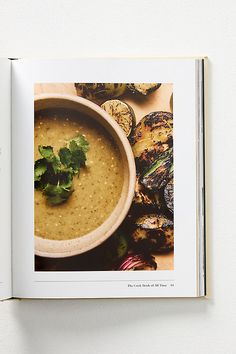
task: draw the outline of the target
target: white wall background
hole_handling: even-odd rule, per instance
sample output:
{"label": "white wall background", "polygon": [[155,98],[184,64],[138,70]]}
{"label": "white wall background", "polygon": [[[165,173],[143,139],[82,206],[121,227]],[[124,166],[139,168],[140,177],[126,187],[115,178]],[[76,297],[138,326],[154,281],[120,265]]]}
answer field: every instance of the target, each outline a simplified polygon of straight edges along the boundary
{"label": "white wall background", "polygon": [[0,57],[26,57],[131,56],[181,56],[208,55],[210,59],[209,76],[209,113],[207,127],[208,147],[208,195],[209,267],[211,299],[90,300],[72,301],[11,301],[0,303],[0,353],[5,354],[69,353],[134,354],[144,353],[185,354],[231,354],[236,353],[235,341],[236,311],[236,286],[235,281],[236,259],[235,255],[236,247],[235,227],[236,215],[235,201],[236,151],[235,145],[236,115],[235,111],[236,89],[235,27],[236,9],[235,1],[187,0],[178,1],[162,0],[105,0],[93,1],[71,0],[20,0],[16,1],[0,0]]}

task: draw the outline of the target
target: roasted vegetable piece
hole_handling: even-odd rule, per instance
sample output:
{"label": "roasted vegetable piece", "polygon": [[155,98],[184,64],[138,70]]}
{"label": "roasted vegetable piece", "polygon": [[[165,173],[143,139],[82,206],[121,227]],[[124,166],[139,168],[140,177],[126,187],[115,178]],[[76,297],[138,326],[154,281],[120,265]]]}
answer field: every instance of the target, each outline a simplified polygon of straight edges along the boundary
{"label": "roasted vegetable piece", "polygon": [[91,100],[94,99],[103,99],[121,97],[119,96],[123,95],[126,89],[126,84],[120,83],[75,83],[75,87],[78,95]]}
{"label": "roasted vegetable piece", "polygon": [[135,115],[133,110],[131,106],[124,102],[116,99],[117,100],[109,100],[103,103],[101,106],[104,110],[112,116],[124,131],[125,132],[127,137],[129,136],[132,130],[133,126],[135,126],[136,122]]}
{"label": "roasted vegetable piece", "polygon": [[157,269],[157,265],[153,256],[149,255],[148,256],[141,254],[130,254],[123,260],[118,269],[119,270],[123,271],[134,270],[132,271],[139,270],[155,270]]}
{"label": "roasted vegetable piece", "polygon": [[[137,125],[133,131],[130,137],[130,142],[132,146],[133,152],[136,160],[143,160],[146,165],[147,165],[149,161],[149,166],[156,158],[160,152],[162,152],[173,145],[172,139],[173,123],[173,115],[169,112],[165,112],[159,111],[150,113],[144,117],[142,119]],[[162,147],[163,143],[165,145]]]}
{"label": "roasted vegetable piece", "polygon": [[127,240],[125,236],[122,232],[123,231],[119,230],[107,241],[105,249],[105,254],[107,259],[114,264],[121,260],[127,254],[128,250],[128,244]]}
{"label": "roasted vegetable piece", "polygon": [[140,177],[140,182],[143,186],[149,190],[154,191],[158,190],[162,188],[169,182],[172,177],[173,179],[173,149],[171,148],[160,155],[158,159],[148,168],[148,170],[143,173]]}
{"label": "roasted vegetable piece", "polygon": [[156,210],[161,210],[159,211],[163,210],[163,207],[165,207],[165,202],[163,200],[163,190],[159,190],[155,192],[154,195],[155,200],[157,208]]}
{"label": "roasted vegetable piece", "polygon": [[135,94],[140,94],[145,96],[151,93],[160,87],[162,85],[159,83],[129,83],[131,84],[127,84],[127,87],[130,91],[131,92]]}
{"label": "roasted vegetable piece", "polygon": [[165,253],[173,250],[174,248],[174,235],[173,226],[166,230],[165,235],[165,241],[163,245],[158,249],[158,253]]}
{"label": "roasted vegetable piece", "polygon": [[154,148],[146,149],[144,150],[139,157],[135,158],[137,173],[141,173],[149,167],[157,159],[159,155],[169,149],[170,146],[166,143],[161,143],[159,142],[152,147]]}
{"label": "roasted vegetable piece", "polygon": [[136,228],[133,232],[131,237],[134,247],[140,250],[151,252],[167,251],[173,249],[174,242],[173,235],[173,221],[170,220],[162,214],[148,214],[141,217],[136,220]]}
{"label": "roasted vegetable piece", "polygon": [[135,192],[133,202],[135,205],[136,206],[140,205],[141,207],[145,206],[146,207],[154,207],[156,206],[156,202],[154,197],[150,192],[145,190],[143,186],[141,185],[139,181],[139,177],[136,177]]}
{"label": "roasted vegetable piece", "polygon": [[164,197],[166,204],[167,208],[173,213],[174,195],[174,183],[172,178],[167,184],[164,190]]}

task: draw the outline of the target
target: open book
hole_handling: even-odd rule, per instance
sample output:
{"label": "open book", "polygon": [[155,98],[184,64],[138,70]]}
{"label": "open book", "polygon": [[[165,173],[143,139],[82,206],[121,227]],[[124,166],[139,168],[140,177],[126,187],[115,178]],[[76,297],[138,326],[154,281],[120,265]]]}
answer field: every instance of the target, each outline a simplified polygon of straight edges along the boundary
{"label": "open book", "polygon": [[1,123],[0,170],[1,192],[0,283],[0,298],[87,298],[136,297],[197,297],[206,295],[205,277],[204,138],[204,74],[205,58],[169,59],[100,59],[37,60],[29,59],[0,59],[0,109]]}

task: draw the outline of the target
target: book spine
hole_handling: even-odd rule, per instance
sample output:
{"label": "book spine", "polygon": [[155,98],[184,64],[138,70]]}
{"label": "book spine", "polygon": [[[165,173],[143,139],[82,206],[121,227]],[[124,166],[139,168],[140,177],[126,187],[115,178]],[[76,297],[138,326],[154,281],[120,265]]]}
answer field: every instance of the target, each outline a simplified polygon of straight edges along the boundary
{"label": "book spine", "polygon": [[198,233],[197,241],[198,263],[198,296],[206,296],[206,221],[205,198],[205,79],[204,75],[205,71],[206,59],[197,60],[197,81],[198,85],[197,92],[197,136],[198,134],[197,143],[197,172],[198,188],[197,205],[198,203],[197,221],[198,227],[197,225]]}
{"label": "book spine", "polygon": [[0,205],[0,236],[0,300],[12,297],[12,291],[11,258],[11,60],[7,59],[0,59],[0,188],[1,192]]}

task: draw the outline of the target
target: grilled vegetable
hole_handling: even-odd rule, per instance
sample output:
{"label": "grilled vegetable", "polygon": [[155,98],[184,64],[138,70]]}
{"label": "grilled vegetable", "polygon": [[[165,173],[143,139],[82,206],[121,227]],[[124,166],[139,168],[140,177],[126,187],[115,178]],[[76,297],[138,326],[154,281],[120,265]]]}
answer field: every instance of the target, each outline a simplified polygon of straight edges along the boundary
{"label": "grilled vegetable", "polygon": [[137,205],[148,207],[154,207],[156,206],[156,202],[154,196],[150,194],[150,192],[145,190],[143,186],[141,185],[139,181],[139,177],[136,177],[135,192],[133,202],[135,206],[139,206]]}
{"label": "grilled vegetable", "polygon": [[174,248],[174,236],[173,223],[172,221],[168,221],[173,225],[168,228],[169,227],[166,227],[165,236],[165,241],[162,246],[158,249],[158,253],[165,253],[173,250]]}
{"label": "grilled vegetable", "polygon": [[159,155],[169,149],[169,146],[166,142],[165,144],[163,143],[158,142],[152,147],[154,148],[146,149],[144,150],[138,158],[135,158],[137,172],[140,173],[141,173],[149,167],[157,159]]}
{"label": "grilled vegetable", "polygon": [[173,176],[173,149],[171,148],[160,155],[158,159],[140,176],[140,182],[143,186],[149,190],[154,191],[158,190],[165,186],[170,180]]}
{"label": "grilled vegetable", "polygon": [[163,205],[165,208],[165,201],[163,201],[163,190],[159,190],[155,192],[154,195],[155,200],[157,208],[156,210],[161,210],[159,211],[163,210]]}
{"label": "grilled vegetable", "polygon": [[109,100],[103,103],[101,106],[104,110],[112,116],[124,131],[125,132],[127,137],[129,136],[132,130],[133,126],[135,126],[136,121],[134,112],[131,106],[124,102],[116,99],[117,100]]}
{"label": "grilled vegetable", "polygon": [[167,208],[173,213],[174,196],[174,183],[172,178],[167,184],[164,190],[164,197],[166,204]]}
{"label": "grilled vegetable", "polygon": [[121,96],[125,92],[126,88],[126,84],[120,83],[75,83],[76,90],[78,95],[91,100],[94,99],[100,99],[115,98]]}
{"label": "grilled vegetable", "polygon": [[121,260],[127,254],[128,250],[128,243],[126,238],[124,234],[119,230],[107,241],[105,249],[105,255],[108,260],[114,264]]}
{"label": "grilled vegetable", "polygon": [[162,85],[159,83],[129,83],[131,84],[127,84],[127,88],[133,93],[136,94],[140,94],[145,96],[149,94],[159,88]]}
{"label": "grilled vegetable", "polygon": [[137,167],[142,166],[143,163],[147,167],[157,158],[159,154],[167,149],[172,146],[173,115],[169,112],[158,111],[150,113],[144,117],[142,119],[137,125],[133,131],[130,137],[130,141],[137,164]]}
{"label": "grilled vegetable", "polygon": [[127,256],[120,265],[118,269],[119,270],[123,271],[134,270],[132,271],[139,270],[155,270],[157,269],[157,265],[155,261],[153,256],[150,255],[146,256],[142,255],[144,254],[140,254],[134,255],[136,254],[131,254]]}
{"label": "grilled vegetable", "polygon": [[141,217],[136,220],[136,228],[133,232],[131,238],[135,249],[146,251],[149,252],[154,252],[165,251],[173,249],[174,242],[173,231],[173,221],[169,220],[162,214],[148,214]]}

